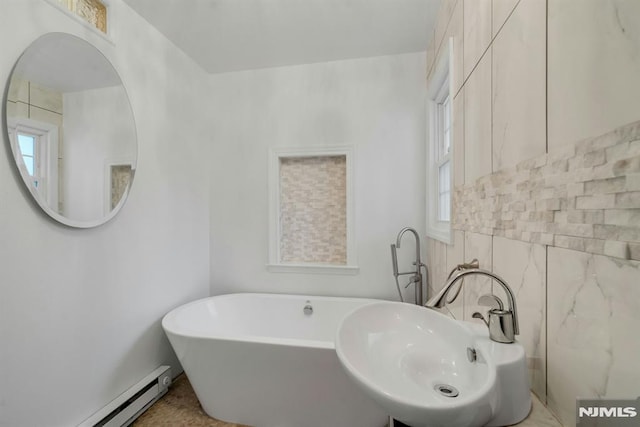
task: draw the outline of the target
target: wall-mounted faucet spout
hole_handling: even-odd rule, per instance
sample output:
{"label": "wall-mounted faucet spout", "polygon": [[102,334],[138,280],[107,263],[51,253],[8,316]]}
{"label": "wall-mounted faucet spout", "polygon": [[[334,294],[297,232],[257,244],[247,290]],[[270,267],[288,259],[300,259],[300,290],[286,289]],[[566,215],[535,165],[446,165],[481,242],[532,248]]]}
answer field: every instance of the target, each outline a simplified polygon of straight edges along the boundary
{"label": "wall-mounted faucet spout", "polygon": [[[425,264],[421,262],[420,245],[420,240],[418,232],[414,229],[410,227],[405,227],[397,235],[396,243],[391,245],[392,264],[393,272],[401,301],[404,301],[400,287],[398,277],[402,275],[412,275],[409,282],[405,287],[409,286],[411,283],[415,284],[415,303],[422,306],[424,301],[423,294],[423,279],[422,270],[423,266],[427,271],[427,268]],[[416,258],[413,264],[416,268],[414,271],[404,272],[399,272],[397,256],[397,249],[401,247],[401,241],[403,236],[407,231],[413,233],[415,240],[415,254]],[[427,283],[427,290],[428,288],[428,281]]]}

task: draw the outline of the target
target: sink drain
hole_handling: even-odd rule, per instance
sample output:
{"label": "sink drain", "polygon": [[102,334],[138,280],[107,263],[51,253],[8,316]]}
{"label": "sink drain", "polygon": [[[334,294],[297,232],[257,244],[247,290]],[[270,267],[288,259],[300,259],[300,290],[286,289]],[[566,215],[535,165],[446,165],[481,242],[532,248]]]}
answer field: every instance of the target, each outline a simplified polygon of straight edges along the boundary
{"label": "sink drain", "polygon": [[444,384],[437,384],[434,388],[435,390],[444,396],[454,398],[458,396],[459,395],[459,391],[454,387],[450,385]]}

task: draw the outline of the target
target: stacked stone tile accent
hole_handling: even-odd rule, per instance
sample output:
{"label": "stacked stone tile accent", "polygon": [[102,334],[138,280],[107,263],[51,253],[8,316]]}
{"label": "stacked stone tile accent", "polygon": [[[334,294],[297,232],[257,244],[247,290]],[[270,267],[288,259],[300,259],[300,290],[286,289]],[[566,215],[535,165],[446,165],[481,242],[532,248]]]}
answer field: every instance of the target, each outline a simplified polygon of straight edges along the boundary
{"label": "stacked stone tile accent", "polygon": [[346,156],[324,156],[280,158],[280,261],[292,263],[309,263],[339,265],[347,265],[346,224]]}
{"label": "stacked stone tile accent", "polygon": [[91,24],[104,33],[107,33],[107,10],[105,5],[99,0],[57,0],[61,5]]}
{"label": "stacked stone tile accent", "polygon": [[474,183],[456,187],[454,194],[454,209],[452,223],[454,229],[480,233],[619,258],[640,260],[640,122],[635,122],[598,137],[585,140],[556,151],[520,163],[514,168],[507,168],[481,178]]}

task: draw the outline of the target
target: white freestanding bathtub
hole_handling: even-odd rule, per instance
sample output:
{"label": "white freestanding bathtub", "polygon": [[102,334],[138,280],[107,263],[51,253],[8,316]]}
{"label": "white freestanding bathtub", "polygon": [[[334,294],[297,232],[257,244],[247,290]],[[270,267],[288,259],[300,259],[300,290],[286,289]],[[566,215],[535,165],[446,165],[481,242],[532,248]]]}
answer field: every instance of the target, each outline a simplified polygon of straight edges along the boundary
{"label": "white freestanding bathtub", "polygon": [[334,341],[338,325],[344,316],[357,307],[376,300],[344,298],[266,294],[230,294],[198,300],[174,309],[163,318],[162,325],[205,412],[211,416],[224,421],[260,427],[381,427],[387,424],[388,417],[376,404],[356,388],[343,370],[335,352]]}

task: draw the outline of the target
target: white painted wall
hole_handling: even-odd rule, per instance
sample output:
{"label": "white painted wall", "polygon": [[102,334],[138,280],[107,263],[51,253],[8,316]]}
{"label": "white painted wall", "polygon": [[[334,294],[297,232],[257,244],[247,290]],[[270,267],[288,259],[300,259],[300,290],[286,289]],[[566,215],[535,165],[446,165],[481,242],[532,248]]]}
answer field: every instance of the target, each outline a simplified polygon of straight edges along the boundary
{"label": "white painted wall", "polygon": [[0,426],[75,426],[162,363],[177,363],[160,326],[160,318],[173,307],[209,294],[208,181],[203,128],[200,124],[202,84],[206,83],[203,72],[120,0],[109,1],[114,43],[108,42],[42,0],[3,0],[0,6],[0,37],[3,41],[0,59],[0,81],[5,83],[18,56],[35,39],[46,32],[59,31],[75,34],[97,46],[114,63],[128,92],[137,124],[139,149],[138,168],[127,205],[110,223],[94,229],[80,230],[66,228],[45,217],[30,200],[13,163],[4,129],[1,136],[5,149],[0,150],[0,400]]}
{"label": "white painted wall", "polygon": [[[211,138],[216,142],[211,157],[211,294],[247,291],[306,294],[363,296],[396,299],[397,295],[392,275],[389,246],[403,226],[413,226],[423,232],[425,195],[424,148],[425,53],[409,54],[214,75],[209,78],[213,87],[210,102]],[[348,145],[355,147],[355,213],[357,254],[360,273],[353,276],[267,272],[268,248],[268,149],[274,147],[318,147]],[[414,241],[408,235],[399,254],[406,267],[414,253]]]}

